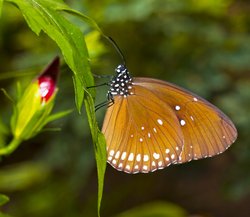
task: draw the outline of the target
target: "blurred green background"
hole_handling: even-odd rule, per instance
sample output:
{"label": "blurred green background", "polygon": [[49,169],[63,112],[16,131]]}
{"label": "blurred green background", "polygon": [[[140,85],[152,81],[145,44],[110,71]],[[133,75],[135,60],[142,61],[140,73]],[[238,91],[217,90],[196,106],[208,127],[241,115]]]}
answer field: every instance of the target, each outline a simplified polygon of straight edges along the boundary
{"label": "blurred green background", "polygon": [[[199,217],[250,216],[250,138],[249,134],[250,114],[250,2],[231,0],[167,0],[163,1],[157,0],[68,0],[67,4],[91,17],[97,22],[107,35],[113,37],[125,55],[129,71],[135,76],[147,76],[169,81],[182,86],[202,96],[223,110],[235,122],[240,136],[229,150],[218,156],[181,165],[177,165],[149,174],[130,175],[114,170],[111,166],[107,166],[103,201],[101,212],[103,217]],[[60,132],[44,132],[31,140],[23,143],[11,156],[0,159],[0,192],[9,196],[11,201],[1,208],[5,213],[20,217],[51,217],[58,216],[65,217],[96,216],[97,194],[97,177],[92,143],[85,115],[80,116],[75,111],[68,116],[51,124],[50,127],[62,127]],[[14,96],[17,82],[25,86],[59,51],[55,44],[43,33],[39,38],[28,28],[20,12],[13,6],[5,3],[0,24],[0,87],[5,89]],[[117,53],[109,42],[102,38],[88,26],[71,16],[67,16],[85,32],[91,58],[92,72],[96,74],[113,74],[115,67],[122,62]],[[70,71],[63,63],[59,85],[59,91],[55,110],[74,108],[74,93]],[[0,131],[1,145],[9,139],[9,130],[3,123],[7,124],[12,113],[11,102],[1,93],[0,98]],[[97,91],[97,103],[105,100],[106,87],[99,87]],[[105,108],[96,112],[101,126]],[[96,79],[96,83],[103,83],[107,79]]]}

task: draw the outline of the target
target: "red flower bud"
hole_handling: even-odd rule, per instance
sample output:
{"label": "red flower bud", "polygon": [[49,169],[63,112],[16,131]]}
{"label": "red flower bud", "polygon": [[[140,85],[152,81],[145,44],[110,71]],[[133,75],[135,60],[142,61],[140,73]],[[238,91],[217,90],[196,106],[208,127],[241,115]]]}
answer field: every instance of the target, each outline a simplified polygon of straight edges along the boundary
{"label": "red flower bud", "polygon": [[38,78],[39,89],[41,97],[41,100],[47,102],[53,94],[54,93],[56,88],[56,84],[59,72],[59,59],[57,56],[53,61],[44,71]]}
{"label": "red flower bud", "polygon": [[54,105],[55,98],[57,91],[56,84],[59,72],[59,59],[57,56],[48,67],[26,88],[22,96],[15,106],[15,114],[12,118],[12,131],[15,138],[24,139],[28,139],[32,137],[38,133],[48,121],[47,120],[51,112]]}

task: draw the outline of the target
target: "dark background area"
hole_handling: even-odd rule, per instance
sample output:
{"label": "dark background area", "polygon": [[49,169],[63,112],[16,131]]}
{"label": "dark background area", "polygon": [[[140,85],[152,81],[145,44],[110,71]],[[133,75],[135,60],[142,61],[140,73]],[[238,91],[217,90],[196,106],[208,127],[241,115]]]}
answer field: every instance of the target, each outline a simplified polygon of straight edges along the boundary
{"label": "dark background area", "polygon": [[[175,83],[196,93],[213,103],[228,115],[236,125],[239,135],[237,141],[224,153],[212,158],[196,161],[181,165],[175,165],[153,173],[132,175],[119,172],[107,165],[103,200],[101,212],[104,217],[116,216],[122,217],[145,216],[157,216],[147,212],[156,202],[160,204],[158,211],[166,209],[173,214],[160,216],[221,217],[250,216],[250,138],[249,134],[250,112],[250,1],[222,0],[180,1],[168,0],[164,1],[150,0],[91,0],[77,1],[65,1],[72,7],[93,18],[108,35],[115,39],[125,56],[129,70],[133,76],[153,77]],[[10,202],[3,207],[4,212],[17,217],[60,217],[96,216],[97,194],[97,178],[93,147],[85,113],[80,117],[76,110],[68,116],[52,123],[50,127],[62,127],[60,132],[45,132],[23,143],[11,156],[2,158],[0,164],[0,192],[10,196]],[[10,94],[15,95],[16,83],[20,82],[24,87],[59,51],[55,44],[44,34],[38,37],[29,29],[19,11],[12,5],[5,3],[0,24],[0,87],[6,89]],[[92,72],[96,74],[113,74],[116,66],[121,63],[120,57],[110,43],[101,37],[88,26],[75,18],[67,17],[79,25],[86,34],[91,60]],[[58,95],[54,111],[74,108],[74,92],[70,71],[62,63]],[[9,139],[9,129],[4,128],[2,122],[8,124],[12,110],[11,103],[4,95],[0,93],[1,131],[1,143]],[[99,87],[97,91],[97,103],[105,100],[106,87]],[[101,127],[105,108],[97,111],[98,121]],[[96,83],[103,83],[107,79],[96,79]]]}

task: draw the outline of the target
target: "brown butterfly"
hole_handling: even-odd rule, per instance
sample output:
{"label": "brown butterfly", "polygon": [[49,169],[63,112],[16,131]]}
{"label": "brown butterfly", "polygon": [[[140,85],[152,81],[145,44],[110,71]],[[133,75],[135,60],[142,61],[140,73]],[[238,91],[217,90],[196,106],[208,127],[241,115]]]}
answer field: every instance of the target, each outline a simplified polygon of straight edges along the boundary
{"label": "brown butterfly", "polygon": [[231,120],[221,111],[209,102],[194,94],[182,88],[167,82],[150,78],[131,77],[125,65],[119,65],[116,69],[116,74],[111,81],[108,96],[109,101],[114,102],[108,108],[105,117],[102,130],[105,136],[107,143],[107,157],[108,161],[115,169],[129,173],[143,173],[152,172],[158,169],[162,169],[171,164],[177,164],[187,162],[192,160],[210,157],[223,152],[237,139],[237,131]]}

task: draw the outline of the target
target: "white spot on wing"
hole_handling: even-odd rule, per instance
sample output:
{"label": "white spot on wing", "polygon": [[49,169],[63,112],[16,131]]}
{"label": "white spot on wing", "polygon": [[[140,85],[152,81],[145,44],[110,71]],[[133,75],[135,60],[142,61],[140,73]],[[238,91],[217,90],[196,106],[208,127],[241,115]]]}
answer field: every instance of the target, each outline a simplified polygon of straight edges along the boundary
{"label": "white spot on wing", "polygon": [[160,154],[154,153],[153,156],[155,159],[159,159],[160,158]]}
{"label": "white spot on wing", "polygon": [[167,154],[171,151],[167,148],[165,152],[167,153],[165,154]]}
{"label": "white spot on wing", "polygon": [[121,160],[125,160],[126,156],[127,153],[125,152],[123,152],[121,158]]}
{"label": "white spot on wing", "polygon": [[144,155],[143,159],[145,162],[149,160],[149,156],[148,155]]}
{"label": "white spot on wing", "polygon": [[114,166],[117,162],[114,158],[112,162],[114,164]]}
{"label": "white spot on wing", "polygon": [[178,105],[176,105],[175,108],[176,111],[180,110],[181,107]]}
{"label": "white spot on wing", "polygon": [[136,159],[139,163],[141,159],[141,154],[137,154]]}
{"label": "white spot on wing", "polygon": [[148,166],[146,165],[144,165],[143,168],[143,170],[147,171],[148,170]]}
{"label": "white spot on wing", "polygon": [[115,156],[116,159],[118,159],[120,155],[120,151],[117,151],[116,155]]}
{"label": "white spot on wing", "polygon": [[194,120],[193,116],[190,116],[191,120],[194,121]]}
{"label": "white spot on wing", "polygon": [[143,125],[141,128],[141,130],[144,130],[145,129]]}
{"label": "white spot on wing", "polygon": [[195,96],[193,99],[194,101],[198,101],[198,100]]}
{"label": "white spot on wing", "polygon": [[156,134],[157,132],[156,128],[153,128],[153,130]]}
{"label": "white spot on wing", "polygon": [[163,121],[161,119],[157,119],[157,121],[159,125],[163,125]]}
{"label": "white spot on wing", "polygon": [[185,120],[181,120],[180,122],[181,126],[184,126],[186,124]]}
{"label": "white spot on wing", "polygon": [[130,170],[130,165],[126,165],[126,169],[129,170]]}
{"label": "white spot on wing", "polygon": [[148,138],[152,137],[151,136],[150,132],[149,134],[148,132]]}
{"label": "white spot on wing", "polygon": [[160,168],[163,164],[163,162],[161,161],[160,162],[159,160],[158,165]]}
{"label": "white spot on wing", "polygon": [[131,152],[128,158],[128,161],[133,161],[134,157],[134,154],[132,153]]}
{"label": "white spot on wing", "polygon": [[175,158],[175,154],[172,154],[171,157],[171,159],[174,159]]}
{"label": "white spot on wing", "polygon": [[141,142],[143,142],[143,139],[141,138],[138,140]]}
{"label": "white spot on wing", "polygon": [[113,156],[115,152],[113,151],[115,150],[112,150],[109,152],[110,156]]}

